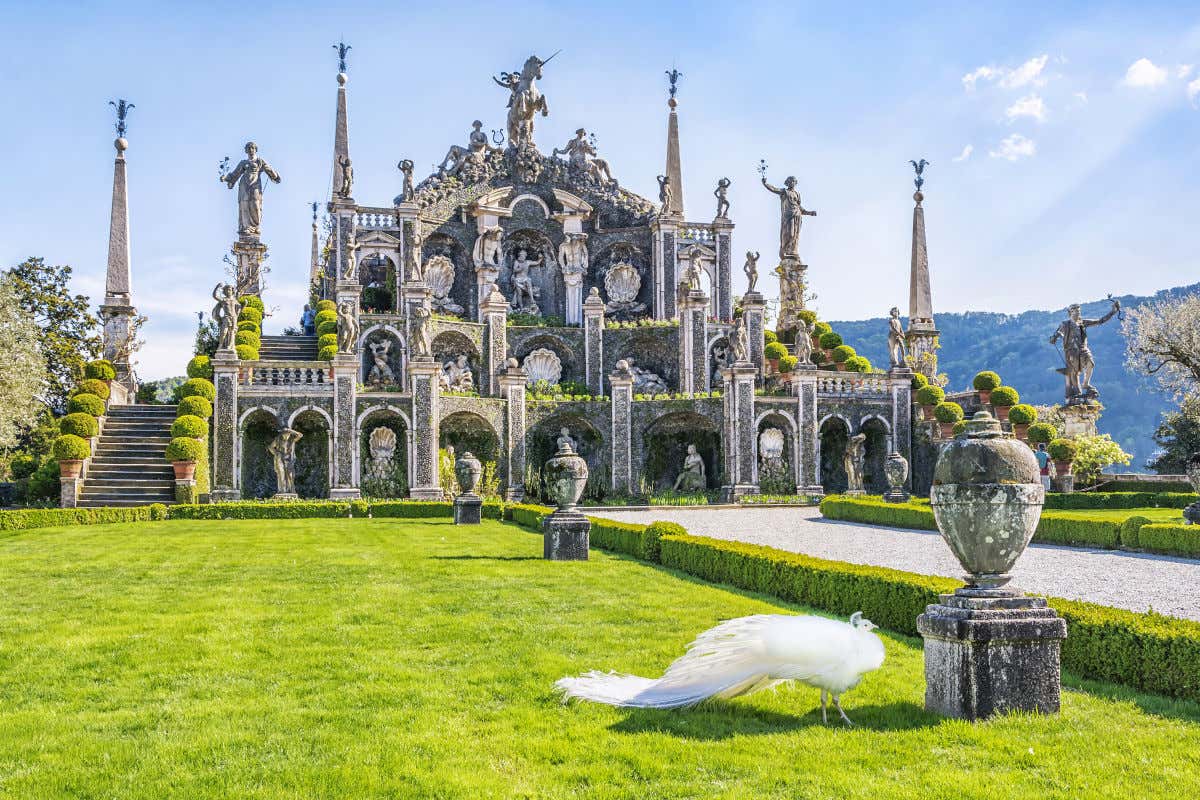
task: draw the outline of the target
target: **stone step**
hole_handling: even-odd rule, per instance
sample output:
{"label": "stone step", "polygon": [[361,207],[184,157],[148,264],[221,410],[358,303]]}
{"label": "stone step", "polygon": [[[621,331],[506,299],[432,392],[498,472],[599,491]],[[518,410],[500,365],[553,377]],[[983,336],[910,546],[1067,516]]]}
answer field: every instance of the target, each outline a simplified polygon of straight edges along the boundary
{"label": "stone step", "polygon": [[159,498],[126,500],[118,497],[102,497],[85,499],[81,497],[77,504],[79,508],[131,507],[145,506],[154,503],[170,504],[174,502],[174,496],[170,498]]}
{"label": "stone step", "polygon": [[126,477],[108,478],[94,478],[89,474],[87,481],[87,491],[94,494],[107,492],[125,495],[131,492],[146,491],[153,491],[159,493],[174,493],[174,477],[164,480],[138,479],[131,479]]}

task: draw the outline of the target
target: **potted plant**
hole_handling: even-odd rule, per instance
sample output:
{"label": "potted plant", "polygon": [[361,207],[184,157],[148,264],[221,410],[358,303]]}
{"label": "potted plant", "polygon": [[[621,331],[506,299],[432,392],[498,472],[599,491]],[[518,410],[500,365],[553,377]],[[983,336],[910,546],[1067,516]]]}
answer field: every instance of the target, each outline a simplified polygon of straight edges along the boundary
{"label": "potted plant", "polygon": [[993,371],[981,371],[974,376],[972,384],[978,395],[981,404],[989,404],[992,391],[1001,386],[1001,380],[999,375]]}
{"label": "potted plant", "polygon": [[818,345],[828,357],[835,348],[842,345],[843,341],[841,336],[835,332],[830,330],[821,334],[818,341]]}
{"label": "potted plant", "polygon": [[779,358],[779,370],[785,382],[790,380],[791,373],[793,372],[798,364],[798,357],[789,354]]}
{"label": "potted plant", "polygon": [[165,458],[172,463],[176,480],[193,480],[197,463],[203,455],[204,444],[195,438],[181,436],[171,440],[165,451]]}
{"label": "potted plant", "polygon": [[995,419],[1002,421],[1007,421],[1011,407],[1015,406],[1021,401],[1018,393],[1014,388],[1007,386],[1000,386],[990,392],[990,401],[995,411]]}
{"label": "potted plant", "polygon": [[1053,424],[1045,422],[1035,422],[1029,426],[1027,434],[1030,445],[1044,444],[1048,444],[1058,437],[1058,432]]}
{"label": "potted plant", "polygon": [[1069,439],[1057,438],[1048,443],[1047,450],[1055,465],[1056,473],[1059,477],[1072,474],[1072,465],[1077,453],[1077,446],[1075,442]]}
{"label": "potted plant", "polygon": [[954,434],[954,425],[963,420],[964,414],[962,407],[957,403],[949,401],[943,401],[934,408],[934,416],[939,423],[940,435],[944,438],[952,438]]}
{"label": "potted plant", "polygon": [[1028,437],[1028,432],[1030,425],[1037,421],[1038,414],[1037,409],[1027,404],[1019,403],[1009,408],[1008,418],[1015,436],[1022,441],[1026,441]]}
{"label": "potted plant", "polygon": [[853,347],[843,344],[839,344],[833,348],[830,356],[838,371],[844,371],[848,368],[846,362],[850,359],[856,357],[857,353]]}
{"label": "potted plant", "polygon": [[769,363],[772,372],[778,371],[780,359],[788,355],[787,346],[777,341],[766,344],[764,350],[764,355]]}
{"label": "potted plant", "polygon": [[832,332],[832,328],[828,323],[821,321],[816,321],[812,327],[812,343],[814,348],[818,349],[822,349],[821,341],[821,337],[828,333]]}
{"label": "potted plant", "polygon": [[924,374],[917,372],[912,375],[910,386],[914,393],[918,391],[929,383],[928,379]]}
{"label": "potted plant", "polygon": [[945,394],[942,388],[932,384],[921,387],[917,392],[916,398],[922,409],[922,417],[926,420],[932,420],[934,409],[937,405],[944,401]]}
{"label": "potted plant", "polygon": [[73,434],[64,434],[54,441],[52,449],[53,456],[59,465],[61,476],[67,478],[78,478],[81,474],[83,462],[91,455],[91,449],[88,440]]}

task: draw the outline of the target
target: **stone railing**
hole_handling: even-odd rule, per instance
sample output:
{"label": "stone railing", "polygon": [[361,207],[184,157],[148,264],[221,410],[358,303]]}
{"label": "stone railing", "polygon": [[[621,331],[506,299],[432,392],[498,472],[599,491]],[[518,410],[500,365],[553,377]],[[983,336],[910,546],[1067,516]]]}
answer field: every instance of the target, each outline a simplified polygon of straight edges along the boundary
{"label": "stone railing", "polygon": [[819,396],[863,396],[868,395],[885,396],[890,394],[890,383],[886,375],[843,373],[830,374],[826,373],[818,377],[817,384],[817,392]]}
{"label": "stone railing", "polygon": [[358,206],[356,217],[356,227],[360,229],[398,229],[398,222],[394,210],[387,208],[375,208]]}
{"label": "stone railing", "polygon": [[321,392],[333,392],[333,377],[331,364],[323,361],[259,361],[241,369],[239,389],[243,391],[265,391],[278,390],[282,391],[309,390]]}
{"label": "stone railing", "polygon": [[684,223],[677,233],[677,243],[682,244],[689,244],[700,243],[711,244],[715,239],[714,231],[711,224],[701,223],[690,223]]}

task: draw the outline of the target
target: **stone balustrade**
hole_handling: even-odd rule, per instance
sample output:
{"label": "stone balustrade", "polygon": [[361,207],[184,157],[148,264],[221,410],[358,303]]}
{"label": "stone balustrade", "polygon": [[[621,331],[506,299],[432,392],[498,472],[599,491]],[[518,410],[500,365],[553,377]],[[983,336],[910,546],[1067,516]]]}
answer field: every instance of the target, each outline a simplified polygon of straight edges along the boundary
{"label": "stone balustrade", "polygon": [[886,375],[851,373],[822,373],[817,380],[817,390],[818,396],[832,397],[837,396],[864,396],[868,395],[885,396],[890,393],[890,383]]}
{"label": "stone balustrade", "polygon": [[677,236],[677,240],[680,245],[697,243],[712,244],[715,240],[715,233],[711,224],[703,223],[690,223],[685,223],[678,231]]}
{"label": "stone balustrade", "polygon": [[399,229],[399,224],[394,210],[389,208],[373,208],[360,206],[357,210],[355,224],[358,229]]}
{"label": "stone balustrade", "polygon": [[239,391],[277,391],[313,390],[323,392],[333,392],[333,370],[330,362],[318,361],[309,362],[295,361],[256,361],[240,370]]}

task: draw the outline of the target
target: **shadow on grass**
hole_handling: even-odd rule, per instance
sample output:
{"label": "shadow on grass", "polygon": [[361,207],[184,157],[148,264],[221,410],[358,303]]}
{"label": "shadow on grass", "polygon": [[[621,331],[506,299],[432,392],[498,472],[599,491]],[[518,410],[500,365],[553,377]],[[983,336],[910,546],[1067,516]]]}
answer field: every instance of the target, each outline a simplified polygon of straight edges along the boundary
{"label": "shadow on grass", "polygon": [[1113,701],[1131,703],[1147,715],[1195,724],[1200,722],[1200,703],[1184,699],[1170,698],[1151,694],[1123,686],[1063,674],[1063,692],[1070,691],[1087,694]]}
{"label": "shadow on grass", "polygon": [[742,735],[770,735],[813,727],[825,727],[850,730],[883,731],[909,730],[937,726],[943,719],[913,703],[899,702],[882,705],[854,706],[850,700],[843,702],[843,707],[854,724],[854,728],[847,728],[838,717],[836,710],[830,707],[828,727],[821,722],[819,705],[806,712],[799,711],[793,715],[758,709],[735,703],[714,701],[690,710],[631,709],[625,719],[611,726],[611,730],[622,733],[662,733],[685,739],[720,740]]}

